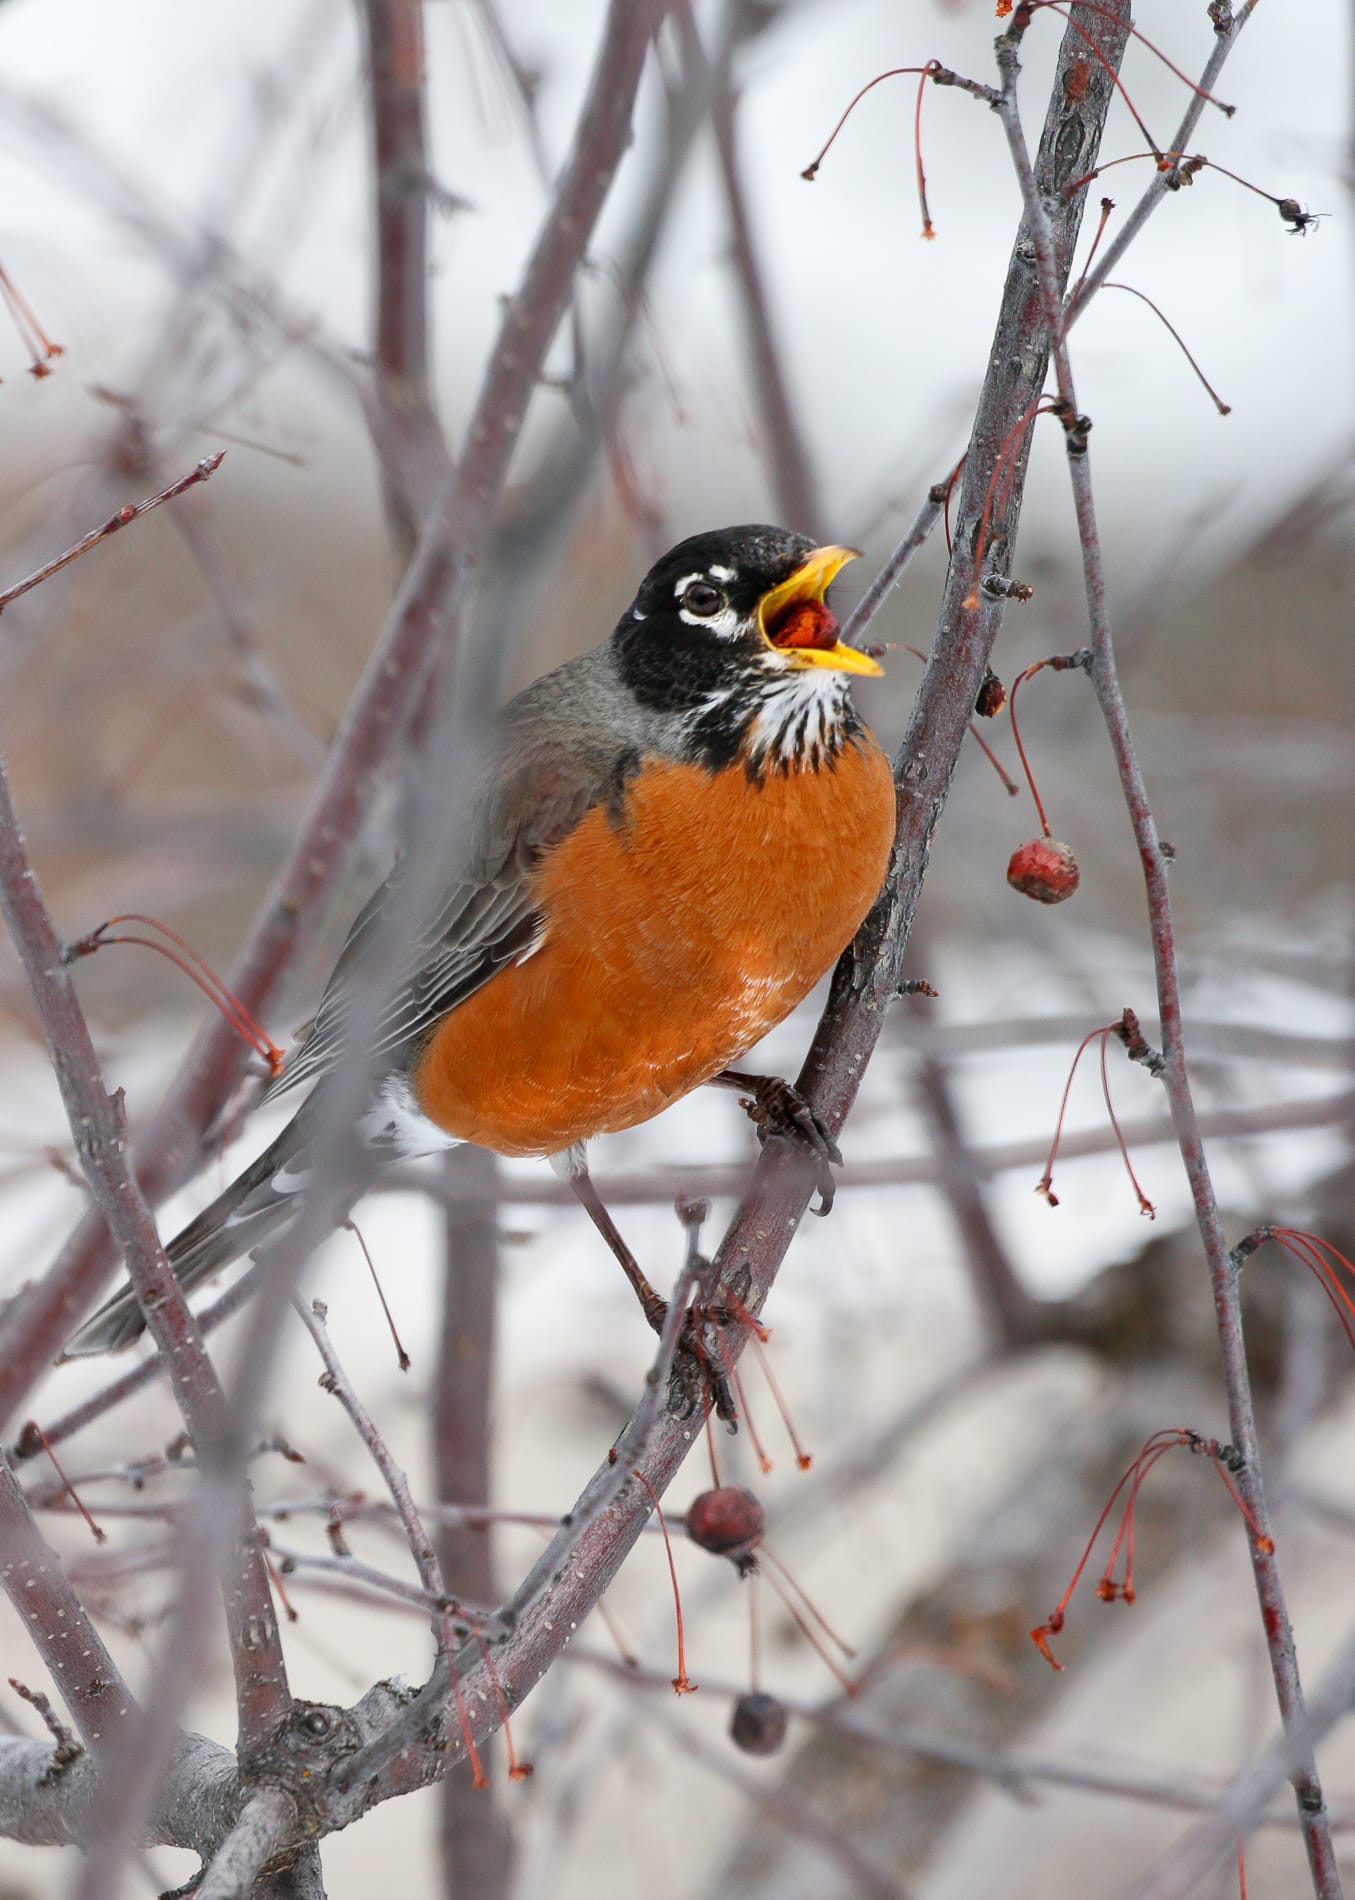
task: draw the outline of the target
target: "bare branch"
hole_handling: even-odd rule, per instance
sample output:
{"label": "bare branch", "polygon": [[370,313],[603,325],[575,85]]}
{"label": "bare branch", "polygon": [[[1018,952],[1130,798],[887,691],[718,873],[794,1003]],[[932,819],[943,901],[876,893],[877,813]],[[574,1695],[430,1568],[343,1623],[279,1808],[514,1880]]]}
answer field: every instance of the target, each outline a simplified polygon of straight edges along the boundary
{"label": "bare branch", "polygon": [[84,1742],[96,1757],[106,1757],[125,1745],[125,1719],[136,1712],[136,1704],[118,1668],[65,1575],[60,1557],[46,1542],[34,1521],[9,1463],[0,1458],[0,1579],[60,1692]]}
{"label": "bare branch", "polygon": [[[169,1266],[148,1208],[130,1175],[125,1156],[125,1122],[121,1094],[107,1095],[85,1018],[21,836],[4,765],[0,758],[0,906],[25,967],[51,1053],[83,1173],[97,1207],[128,1266],[202,1466],[217,1482],[204,1488],[206,1522],[200,1523],[200,1553],[208,1579],[215,1575],[233,1526],[237,1532],[224,1597],[236,1683],[241,1745],[257,1747],[291,1706],[268,1582],[238,1474],[237,1441],[213,1367]],[[124,1842],[153,1791],[161,1764],[172,1744],[177,1709],[166,1694],[164,1709],[148,1708],[137,1747],[125,1744],[110,1780]],[[94,1859],[115,1857],[119,1846],[111,1834],[96,1843]],[[190,1602],[184,1614],[191,1619],[198,1607]]]}
{"label": "bare branch", "polygon": [[178,497],[190,488],[209,479],[222,463],[225,451],[221,450],[200,460],[194,469],[141,502],[122,506],[102,524],[85,535],[62,554],[47,562],[25,578],[0,592],[0,613],[15,600],[54,576],[97,545],[159,506]]}
{"label": "bare branch", "polygon": [[236,1823],[212,1859],[196,1889],[195,1900],[249,1900],[257,1874],[294,1831],[298,1818],[295,1801],[284,1789],[265,1787],[250,1795]]}
{"label": "bare branch", "polygon": [[292,1303],[316,1346],[326,1369],[321,1384],[339,1400],[385,1480],[425,1591],[446,1610],[448,1598],[436,1552],[415,1505],[406,1476],[343,1369],[328,1334],[325,1305],[317,1300],[307,1305],[299,1299]]}
{"label": "bare branch", "polygon": [[431,176],[426,123],[426,63],[423,27],[423,0],[357,0],[367,42],[375,222],[375,298],[374,353],[380,424],[372,432],[382,463],[388,516],[403,564],[413,555],[420,527],[450,475],[450,459],[433,404],[429,350],[428,220]]}

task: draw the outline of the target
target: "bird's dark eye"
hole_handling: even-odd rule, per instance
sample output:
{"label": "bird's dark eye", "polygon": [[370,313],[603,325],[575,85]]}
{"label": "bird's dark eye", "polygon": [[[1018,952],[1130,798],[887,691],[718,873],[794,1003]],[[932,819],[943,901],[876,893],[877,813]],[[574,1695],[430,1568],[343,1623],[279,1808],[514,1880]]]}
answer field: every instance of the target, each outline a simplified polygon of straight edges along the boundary
{"label": "bird's dark eye", "polygon": [[724,597],[719,589],[707,582],[698,580],[691,583],[683,590],[682,605],[689,611],[699,616],[708,617],[715,615],[724,604]]}

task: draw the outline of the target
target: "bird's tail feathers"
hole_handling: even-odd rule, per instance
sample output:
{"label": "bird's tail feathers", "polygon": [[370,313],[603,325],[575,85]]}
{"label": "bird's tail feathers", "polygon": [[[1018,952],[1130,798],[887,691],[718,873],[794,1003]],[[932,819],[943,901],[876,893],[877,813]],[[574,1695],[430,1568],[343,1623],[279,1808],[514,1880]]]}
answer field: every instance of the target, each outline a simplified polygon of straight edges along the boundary
{"label": "bird's tail feathers", "polygon": [[[299,1210],[299,1196],[308,1184],[308,1131],[299,1112],[260,1155],[166,1246],[167,1259],[182,1290],[191,1290],[274,1235]],[[98,1309],[66,1346],[64,1357],[91,1355],[130,1345],[142,1332],[146,1323],[134,1291],[127,1286]]]}

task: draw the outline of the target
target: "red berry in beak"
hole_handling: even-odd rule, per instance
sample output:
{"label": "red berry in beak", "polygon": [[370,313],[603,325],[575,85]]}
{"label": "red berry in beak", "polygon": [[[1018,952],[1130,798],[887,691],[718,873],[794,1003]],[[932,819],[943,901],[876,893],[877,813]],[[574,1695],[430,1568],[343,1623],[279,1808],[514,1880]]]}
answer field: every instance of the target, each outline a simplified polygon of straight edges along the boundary
{"label": "red berry in beak", "polygon": [[772,643],[782,649],[807,647],[831,649],[837,640],[838,623],[832,612],[822,601],[804,600],[792,604],[769,631]]}

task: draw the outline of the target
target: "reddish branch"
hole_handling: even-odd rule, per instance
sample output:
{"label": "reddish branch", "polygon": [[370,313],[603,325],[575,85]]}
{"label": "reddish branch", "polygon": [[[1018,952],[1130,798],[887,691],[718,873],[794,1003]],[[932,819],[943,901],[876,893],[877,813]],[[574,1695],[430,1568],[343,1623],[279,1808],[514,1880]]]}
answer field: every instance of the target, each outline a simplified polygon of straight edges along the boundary
{"label": "reddish branch", "polygon": [[136,1714],[136,1704],[109,1652],[65,1575],[60,1557],[46,1542],[30,1516],[29,1509],[8,1462],[0,1458],[0,1580],[57,1687],[86,1746],[97,1759],[112,1760],[126,1743],[128,1716]]}
{"label": "reddish branch", "polygon": [[108,1096],[87,1024],[20,833],[4,765],[0,759],[0,906],[27,974],[50,1051],[81,1167],[97,1208],[133,1279],[201,1466],[237,1497],[226,1517],[240,1516],[225,1598],[243,1749],[256,1748],[287,1710],[290,1698],[266,1574],[259,1558],[252,1519],[239,1488],[239,1447],[220,1387],[196,1325],[169,1268],[150,1211],[131,1176],[125,1153],[126,1124],[121,1092]]}
{"label": "reddish branch", "polygon": [[421,526],[451,470],[444,437],[433,406],[429,352],[428,226],[431,176],[426,123],[426,69],[422,0],[357,0],[367,44],[375,239],[374,357],[376,396],[382,414],[373,436],[382,464],[387,510],[405,560],[412,554]]}

